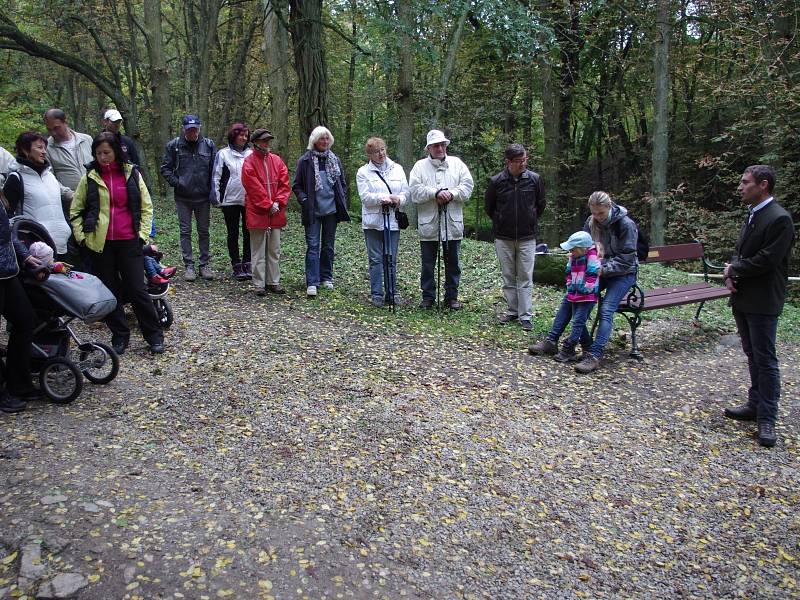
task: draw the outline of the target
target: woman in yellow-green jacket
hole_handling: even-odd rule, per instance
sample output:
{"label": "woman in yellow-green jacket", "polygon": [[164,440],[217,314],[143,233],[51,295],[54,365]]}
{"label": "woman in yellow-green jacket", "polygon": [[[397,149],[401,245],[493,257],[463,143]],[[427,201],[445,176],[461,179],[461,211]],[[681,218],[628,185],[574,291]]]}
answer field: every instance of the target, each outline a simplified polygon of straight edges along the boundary
{"label": "woman in yellow-green jacket", "polygon": [[117,307],[105,320],[112,334],[112,348],[121,355],[129,345],[130,331],[122,306],[125,301],[132,303],[142,334],[152,353],[164,353],[163,331],[152,302],[145,288],[142,246],[147,242],[151,228],[153,209],[149,193],[136,166],[126,163],[119,141],[112,133],[104,132],[94,138],[92,145],[93,160],[87,167],[87,172],[76,189],[70,212],[70,220],[76,240],[89,251],[94,272],[117,298]]}

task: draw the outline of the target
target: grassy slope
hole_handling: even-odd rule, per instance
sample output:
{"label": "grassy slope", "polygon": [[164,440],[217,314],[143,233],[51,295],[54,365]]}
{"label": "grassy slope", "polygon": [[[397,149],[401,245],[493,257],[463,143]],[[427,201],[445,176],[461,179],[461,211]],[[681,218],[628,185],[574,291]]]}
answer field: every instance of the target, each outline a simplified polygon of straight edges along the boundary
{"label": "grassy slope", "polygon": [[[465,338],[506,347],[523,347],[530,339],[517,326],[502,326],[496,323],[495,315],[503,311],[500,274],[492,244],[465,239],[462,245],[462,278],[460,296],[465,303],[465,309],[454,314],[416,309],[419,298],[419,248],[415,231],[408,229],[401,234],[398,268],[398,289],[404,300],[394,316],[387,310],[378,310],[369,305],[367,259],[360,223],[340,224],[337,236],[335,270],[336,290],[332,293],[322,293],[318,300],[306,301],[303,268],[304,246],[303,229],[297,212],[290,212],[288,227],[284,230],[281,265],[282,284],[289,290],[288,300],[298,299],[297,308],[311,312],[324,311],[331,318],[345,317],[363,322],[379,332],[388,329],[438,336]],[[167,200],[155,200],[159,245],[166,255],[165,262],[180,265],[177,220],[173,203]],[[534,285],[534,339],[547,333],[563,291],[557,287]],[[638,280],[644,288],[698,281],[678,270],[657,265],[645,265]],[[706,305],[701,316],[703,328],[711,334],[735,331],[735,326],[726,302],[714,301]],[[212,265],[217,272],[231,273],[225,242],[225,226],[219,209],[212,209]],[[779,325],[779,340],[800,340],[800,307],[787,305]],[[696,306],[689,306],[646,313],[645,322],[656,321],[684,320],[689,330]],[[617,327],[624,331],[628,326],[621,317],[617,317]]]}

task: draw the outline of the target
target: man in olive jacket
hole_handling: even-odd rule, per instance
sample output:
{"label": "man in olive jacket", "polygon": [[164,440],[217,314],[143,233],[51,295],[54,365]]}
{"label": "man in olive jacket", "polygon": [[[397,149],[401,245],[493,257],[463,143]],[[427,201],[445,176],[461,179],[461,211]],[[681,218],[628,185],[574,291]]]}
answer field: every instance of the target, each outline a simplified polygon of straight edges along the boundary
{"label": "man in olive jacket", "polygon": [[732,293],[730,302],[743,349],[747,357],[751,383],[747,402],[740,406],[726,409],[725,416],[737,420],[757,422],[757,436],[760,446],[773,447],[776,442],[775,425],[780,394],[780,380],[779,365],[776,353],[776,335],[778,318],[782,311],[785,299],[789,257],[794,240],[794,227],[790,214],[776,202],[772,195],[775,182],[775,172],[765,164],[746,167],[737,190],[749,208],[748,218],[741,231],[736,247],[736,254],[724,270],[725,285]]}
{"label": "man in olive jacket", "polygon": [[503,292],[507,305],[507,310],[500,318],[501,322],[506,323],[518,320],[524,330],[531,331],[532,303],[532,282],[534,266],[538,221],[546,206],[544,186],[540,175],[527,169],[528,155],[523,145],[514,142],[505,149],[506,168],[491,178],[485,193],[485,211],[492,221],[496,253],[501,269],[503,280]]}

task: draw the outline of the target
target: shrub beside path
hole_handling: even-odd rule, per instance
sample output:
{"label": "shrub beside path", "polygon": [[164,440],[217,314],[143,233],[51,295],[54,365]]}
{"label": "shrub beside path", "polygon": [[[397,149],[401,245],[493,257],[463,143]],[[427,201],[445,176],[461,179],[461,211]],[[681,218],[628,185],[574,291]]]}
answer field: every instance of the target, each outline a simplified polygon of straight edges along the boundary
{"label": "shrub beside path", "polygon": [[[800,554],[799,391],[798,350],[792,343],[780,347],[784,386],[778,445],[770,450],[757,447],[749,426],[724,420],[721,409],[746,397],[746,363],[736,343],[697,335],[683,321],[679,332],[651,333],[644,363],[630,363],[619,349],[595,376],[579,377],[569,367],[525,354],[523,337],[518,351],[402,331],[402,312],[371,325],[336,317],[292,291],[286,298],[257,299],[230,282],[178,284],[174,304],[176,319],[164,356],[152,358],[135,337],[117,379],[108,386],[87,385],[80,399],[67,406],[36,403],[25,414],[0,418],[0,596],[110,598],[551,598],[796,597]],[[99,340],[108,336],[102,326],[87,328]]]}

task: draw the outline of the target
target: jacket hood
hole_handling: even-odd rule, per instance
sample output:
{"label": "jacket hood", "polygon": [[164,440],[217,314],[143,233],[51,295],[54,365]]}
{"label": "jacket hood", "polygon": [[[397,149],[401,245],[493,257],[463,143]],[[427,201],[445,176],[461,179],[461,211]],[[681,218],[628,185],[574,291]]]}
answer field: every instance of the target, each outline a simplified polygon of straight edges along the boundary
{"label": "jacket hood", "polygon": [[17,155],[15,162],[9,165],[9,171],[23,171],[27,169],[32,171],[40,175],[46,171],[50,167],[50,163],[45,159],[44,164],[38,164],[34,163],[27,158]]}
{"label": "jacket hood", "polygon": [[[387,156],[385,159],[386,166],[385,171],[389,171],[393,168],[395,163]],[[380,170],[371,160],[367,163],[368,169],[373,171],[380,172],[384,172]]]}
{"label": "jacket hood", "polygon": [[614,203],[608,217],[605,222],[601,224],[604,227],[608,227],[620,220],[628,214],[627,209],[623,206],[615,204]]}

